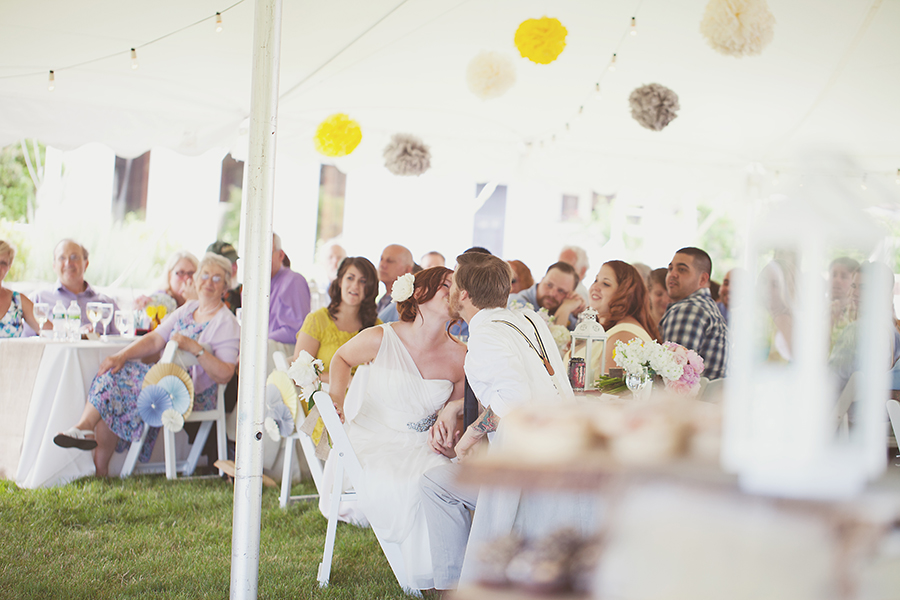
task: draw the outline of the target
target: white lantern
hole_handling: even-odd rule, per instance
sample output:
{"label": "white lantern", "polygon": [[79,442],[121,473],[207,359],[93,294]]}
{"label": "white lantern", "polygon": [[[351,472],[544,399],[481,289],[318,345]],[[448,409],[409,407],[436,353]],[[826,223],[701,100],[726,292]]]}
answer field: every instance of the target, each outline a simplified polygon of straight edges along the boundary
{"label": "white lantern", "polygon": [[[888,397],[890,288],[883,278],[862,272],[862,293],[857,303],[859,316],[854,322],[848,317],[840,330],[835,308],[839,292],[828,283],[829,264],[841,254],[873,259],[886,252],[884,231],[868,217],[856,190],[839,176],[807,177],[798,197],[776,199],[768,213],[754,223],[745,258],[746,276],[732,284],[731,336],[733,343],[725,392],[722,467],[738,474],[743,488],[751,492],[803,498],[842,498],[857,494],[867,482],[881,474],[885,466],[885,402]],[[854,397],[854,423],[849,435],[839,436],[836,412],[842,394]],[[851,367],[843,375],[834,367],[834,352],[841,342],[848,347]],[[842,165],[827,172],[841,174],[847,169]]]}
{"label": "white lantern", "polygon": [[[585,350],[585,389],[591,389],[595,387],[595,381],[597,374],[593,373],[593,358],[599,350],[600,356],[599,364],[602,369],[606,359],[606,346],[607,334],[598,321],[598,313],[593,308],[589,307],[579,315],[579,321],[575,329],[572,333],[571,356],[575,356],[576,349],[583,343]],[[594,344],[599,344],[599,348],[595,348]]]}

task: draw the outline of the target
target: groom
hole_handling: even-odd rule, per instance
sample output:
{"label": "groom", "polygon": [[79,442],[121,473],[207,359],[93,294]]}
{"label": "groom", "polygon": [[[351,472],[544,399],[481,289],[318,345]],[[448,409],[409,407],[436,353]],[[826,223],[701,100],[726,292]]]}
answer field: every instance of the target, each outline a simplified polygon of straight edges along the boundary
{"label": "groom", "polygon": [[[469,325],[468,352],[464,363],[467,380],[484,409],[455,445],[437,426],[431,429],[431,445],[437,451],[465,460],[485,436],[492,437],[502,418],[515,408],[533,402],[551,403],[574,398],[557,347],[545,322],[534,311],[506,309],[511,282],[511,270],[506,262],[494,256],[478,253],[466,253],[458,257],[449,296],[451,316],[463,318]],[[458,462],[428,470],[422,477],[420,485],[429,533],[436,590],[454,589],[460,577],[472,520],[470,511],[475,509],[479,489],[457,485]],[[463,400],[451,401],[443,410],[460,415],[463,411]],[[475,524],[477,530],[480,521],[476,517]]]}

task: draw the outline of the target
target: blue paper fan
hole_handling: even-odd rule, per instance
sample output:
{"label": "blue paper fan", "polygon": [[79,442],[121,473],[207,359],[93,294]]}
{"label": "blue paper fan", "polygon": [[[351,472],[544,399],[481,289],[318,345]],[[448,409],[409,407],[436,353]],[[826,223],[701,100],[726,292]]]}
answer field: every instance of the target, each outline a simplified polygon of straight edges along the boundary
{"label": "blue paper fan", "polygon": [[137,409],[144,422],[148,425],[154,427],[162,427],[162,413],[166,410],[172,408],[172,403],[170,395],[166,390],[156,384],[144,387],[138,396],[137,405]]}
{"label": "blue paper fan", "polygon": [[188,410],[191,400],[190,394],[182,380],[178,377],[173,375],[163,377],[155,384],[164,389],[170,396],[172,407],[178,414],[183,414]]}
{"label": "blue paper fan", "polygon": [[284,437],[291,435],[294,431],[294,420],[288,407],[284,403],[280,402],[277,404],[268,406],[266,417],[274,420],[278,426],[280,434]]}

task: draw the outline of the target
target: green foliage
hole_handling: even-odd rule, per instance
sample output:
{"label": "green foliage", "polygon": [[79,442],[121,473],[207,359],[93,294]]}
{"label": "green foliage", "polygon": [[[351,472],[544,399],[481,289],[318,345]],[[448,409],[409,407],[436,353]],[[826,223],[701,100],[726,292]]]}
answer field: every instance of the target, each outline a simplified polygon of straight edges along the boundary
{"label": "green foliage", "polygon": [[16,249],[16,254],[9,272],[4,280],[7,282],[23,281],[31,250],[30,246],[27,242],[27,237],[23,231],[14,223],[0,216],[0,239],[12,244]]}
{"label": "green foliage", "polygon": [[[701,235],[697,245],[707,251],[712,260],[713,268],[712,280],[721,282],[727,272],[738,265],[737,257],[742,249],[738,245],[737,227],[729,215],[723,214],[715,219],[713,223]],[[700,204],[697,212],[698,224],[703,225],[714,210],[710,206]]]}
{"label": "green foliage", "polygon": [[[65,598],[75,600],[94,600],[102,598],[153,598],[186,599],[227,597],[230,581],[233,487],[220,478],[192,479],[171,482],[160,476],[145,476],[123,480],[86,478],[54,489],[21,490],[11,481],[0,481],[0,514],[4,515],[0,535],[0,597],[23,599]],[[315,576],[324,543],[326,523],[315,503],[298,503],[282,511],[276,490],[263,489],[258,595],[260,599],[329,598],[405,598],[371,530],[341,524],[338,529],[330,587],[319,589]],[[314,493],[311,483],[297,485],[294,493]]]}
{"label": "green foliage", "polygon": [[[0,149],[0,218],[18,222],[26,222],[35,209],[36,189],[27,169],[25,158],[20,145],[15,144]],[[45,153],[45,147],[39,144],[40,161],[42,165]]]}

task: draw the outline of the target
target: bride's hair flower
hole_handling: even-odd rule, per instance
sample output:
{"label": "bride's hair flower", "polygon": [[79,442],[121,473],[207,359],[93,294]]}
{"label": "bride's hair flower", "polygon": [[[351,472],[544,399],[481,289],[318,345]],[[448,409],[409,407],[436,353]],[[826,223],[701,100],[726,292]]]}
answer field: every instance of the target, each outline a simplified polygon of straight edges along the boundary
{"label": "bride's hair flower", "polygon": [[397,303],[402,302],[408,299],[412,296],[414,289],[414,285],[415,279],[414,275],[410,273],[406,273],[406,274],[399,276],[392,286],[391,297]]}

